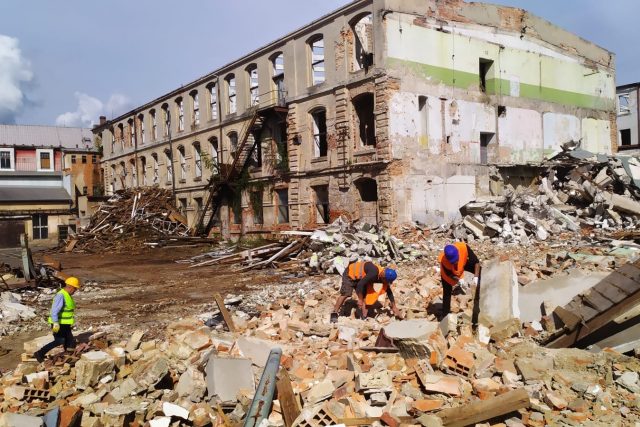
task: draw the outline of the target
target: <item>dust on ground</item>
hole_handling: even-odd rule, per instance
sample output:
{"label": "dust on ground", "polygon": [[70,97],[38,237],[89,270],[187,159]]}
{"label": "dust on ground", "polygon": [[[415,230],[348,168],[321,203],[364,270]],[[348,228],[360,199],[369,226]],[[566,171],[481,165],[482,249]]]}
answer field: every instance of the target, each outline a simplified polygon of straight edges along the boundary
{"label": "dust on ground", "polygon": [[[147,336],[161,337],[169,323],[182,317],[191,316],[213,311],[217,308],[213,299],[213,292],[224,294],[246,294],[248,285],[272,285],[289,281],[283,277],[286,273],[275,270],[256,270],[239,273],[234,265],[218,265],[189,269],[187,264],[179,264],[174,261],[196,255],[207,251],[202,247],[149,249],[132,253],[77,254],[67,253],[49,253],[52,258],[61,262],[64,274],[78,276],[87,287],[74,295],[77,304],[76,315],[78,330],[95,329],[108,329],[111,336],[128,338],[135,329],[145,329]],[[52,296],[35,306],[38,316],[19,333],[0,338],[0,371],[15,367],[20,360],[24,342],[49,333],[46,321]]]}

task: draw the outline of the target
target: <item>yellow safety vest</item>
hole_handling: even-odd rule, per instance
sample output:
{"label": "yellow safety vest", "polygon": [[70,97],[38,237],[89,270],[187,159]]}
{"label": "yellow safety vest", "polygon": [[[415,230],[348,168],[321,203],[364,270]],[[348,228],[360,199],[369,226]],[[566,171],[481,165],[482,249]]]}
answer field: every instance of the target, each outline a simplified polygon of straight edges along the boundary
{"label": "yellow safety vest", "polygon": [[[75,303],[72,297],[65,289],[61,289],[58,293],[63,295],[64,301],[64,305],[62,311],[60,312],[58,324],[73,325],[75,323],[74,319]],[[47,320],[50,325],[54,323],[50,315]],[[51,308],[53,310],[53,305],[55,301],[55,297]]]}

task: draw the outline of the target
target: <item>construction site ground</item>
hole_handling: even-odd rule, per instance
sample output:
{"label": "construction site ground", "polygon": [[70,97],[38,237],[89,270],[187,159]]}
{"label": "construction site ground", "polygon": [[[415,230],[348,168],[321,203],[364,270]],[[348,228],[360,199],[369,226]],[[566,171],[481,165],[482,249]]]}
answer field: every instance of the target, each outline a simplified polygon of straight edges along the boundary
{"label": "construction site ground", "polygon": [[[151,336],[164,333],[167,324],[179,318],[213,311],[216,307],[212,296],[214,292],[225,294],[241,294],[247,291],[247,284],[265,283],[270,284],[281,283],[284,273],[276,270],[258,270],[237,274],[229,264],[193,269],[183,264],[175,263],[178,259],[190,257],[204,251],[204,247],[189,248],[159,248],[133,252],[100,254],[54,253],[49,256],[61,262],[64,274],[77,276],[86,283],[85,289],[74,296],[78,304],[77,318],[79,330],[94,329],[107,330],[112,338],[130,336],[135,329],[144,329]],[[0,338],[0,370],[13,369],[20,361],[20,354],[24,352],[23,343],[47,332],[46,318],[48,306],[39,303],[38,317],[29,321],[19,333]]]}

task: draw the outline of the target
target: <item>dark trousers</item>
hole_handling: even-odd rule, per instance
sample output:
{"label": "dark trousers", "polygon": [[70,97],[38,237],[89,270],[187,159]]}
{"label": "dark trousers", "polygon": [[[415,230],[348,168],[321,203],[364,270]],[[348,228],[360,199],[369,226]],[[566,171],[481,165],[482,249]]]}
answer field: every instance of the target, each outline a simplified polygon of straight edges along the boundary
{"label": "dark trousers", "polygon": [[443,289],[443,296],[442,300],[443,302],[442,311],[442,315],[443,317],[450,313],[451,298],[452,294],[453,286],[448,283],[444,280],[441,280],[442,285]]}
{"label": "dark trousers", "polygon": [[42,347],[39,352],[42,356],[46,355],[50,350],[60,345],[64,345],[64,349],[71,349],[75,348],[76,342],[71,330],[71,325],[60,325],[60,330],[56,333],[53,334],[54,338],[54,341]]}

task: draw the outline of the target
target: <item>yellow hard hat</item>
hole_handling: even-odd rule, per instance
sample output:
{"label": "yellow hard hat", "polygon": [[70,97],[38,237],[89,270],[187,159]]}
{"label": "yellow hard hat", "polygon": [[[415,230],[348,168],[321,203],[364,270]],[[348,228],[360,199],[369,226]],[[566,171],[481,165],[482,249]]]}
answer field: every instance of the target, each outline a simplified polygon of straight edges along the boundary
{"label": "yellow hard hat", "polygon": [[79,289],[80,287],[80,282],[78,278],[74,277],[70,277],[65,280],[65,284]]}

